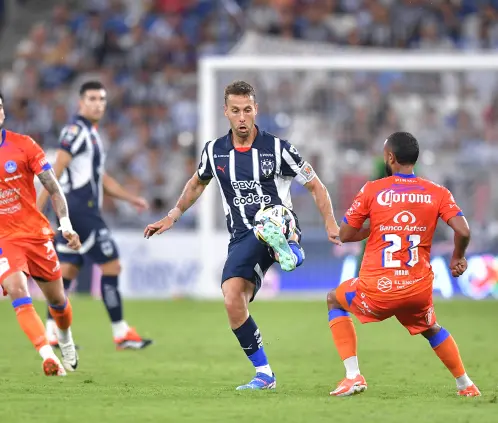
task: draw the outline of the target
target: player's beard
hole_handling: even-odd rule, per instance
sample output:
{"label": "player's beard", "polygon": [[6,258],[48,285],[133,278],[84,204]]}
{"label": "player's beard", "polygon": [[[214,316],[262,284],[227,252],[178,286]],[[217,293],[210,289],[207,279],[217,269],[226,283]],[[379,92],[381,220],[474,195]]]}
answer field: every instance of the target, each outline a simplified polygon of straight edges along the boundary
{"label": "player's beard", "polygon": [[246,131],[245,132],[241,132],[236,128],[233,129],[233,130],[237,136],[238,137],[242,139],[247,139],[250,135],[252,132],[251,128],[247,125],[245,125],[246,129]]}
{"label": "player's beard", "polygon": [[389,163],[385,163],[385,170],[386,176],[392,176],[393,174],[393,172],[391,166],[390,167]]}

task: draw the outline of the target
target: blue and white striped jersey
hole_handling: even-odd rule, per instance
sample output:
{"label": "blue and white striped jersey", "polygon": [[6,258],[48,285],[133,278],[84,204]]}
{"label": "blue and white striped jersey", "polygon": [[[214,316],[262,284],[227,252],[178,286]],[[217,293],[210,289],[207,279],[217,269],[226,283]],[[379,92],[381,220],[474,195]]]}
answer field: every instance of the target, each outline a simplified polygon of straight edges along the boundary
{"label": "blue and white striped jersey", "polygon": [[296,148],[288,142],[258,128],[258,133],[249,151],[237,151],[232,144],[232,132],[216,140],[207,142],[203,150],[198,170],[198,177],[202,180],[208,180],[214,177],[219,186],[227,222],[228,230],[233,238],[237,238],[252,229],[253,218],[258,210],[266,204],[284,205],[292,210],[292,204],[290,194],[290,186],[293,179],[303,185],[312,180],[315,176],[313,169],[300,155]]}
{"label": "blue and white striped jersey", "polygon": [[74,117],[70,124],[66,125],[62,130],[59,142],[59,148],[66,151],[72,156],[72,160],[61,176],[60,182],[66,196],[70,213],[99,213],[102,205],[103,195],[102,176],[103,178],[105,156],[102,143],[96,128],[90,121],[79,115]]}

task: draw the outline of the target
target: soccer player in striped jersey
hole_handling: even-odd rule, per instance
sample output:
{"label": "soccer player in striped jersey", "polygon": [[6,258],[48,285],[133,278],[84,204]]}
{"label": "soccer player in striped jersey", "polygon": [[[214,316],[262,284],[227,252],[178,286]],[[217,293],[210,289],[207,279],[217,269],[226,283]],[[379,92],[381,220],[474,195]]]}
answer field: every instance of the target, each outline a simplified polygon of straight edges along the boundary
{"label": "soccer player in striped jersey", "polygon": [[[214,179],[219,187],[226,217],[227,227],[231,237],[228,249],[228,256],[223,270],[221,282],[225,305],[230,325],[242,348],[256,369],[256,375],[249,383],[242,385],[236,389],[275,389],[276,379],[269,364],[263,345],[261,332],[247,309],[260,287],[265,273],[275,261],[275,256],[269,253],[267,246],[258,241],[253,232],[253,218],[259,209],[267,204],[282,205],[291,210],[290,185],[294,179],[310,191],[323,218],[328,237],[331,242],[338,244],[338,227],[328,192],[309,163],[304,160],[292,144],[260,129],[255,123],[258,107],[253,87],[244,81],[236,81],[226,87],[224,95],[225,102],[224,109],[231,128],[227,134],[215,140],[207,142],[202,153],[199,168],[186,185],[175,207],[161,220],[147,226],[144,232],[146,238],[170,229],[186,210],[192,206],[201,195],[209,182]],[[294,266],[283,270],[291,270],[303,262],[303,253],[298,244],[293,242],[289,249],[294,256]]]}
{"label": "soccer player in striped jersey", "polygon": [[[75,229],[81,237],[82,247],[77,251],[71,250],[62,236],[56,236],[56,248],[66,289],[77,276],[82,265],[84,257],[99,265],[102,273],[101,282],[101,290],[102,298],[111,322],[112,333],[117,349],[142,349],[151,344],[151,340],[142,338],[124,319],[122,301],[118,285],[118,279],[121,268],[118,249],[106,224],[101,215],[101,211],[104,193],[111,197],[128,202],[141,211],[148,209],[148,202],[143,198],[134,196],[128,192],[104,170],[105,154],[97,127],[104,114],[107,102],[107,92],[100,81],[88,81],[81,85],[78,113],[62,131],[55,161],[53,167],[56,175],[60,180],[65,193]],[[56,347],[57,341],[53,337],[53,320],[49,314],[47,322],[47,335]],[[48,196],[46,189],[38,197],[38,206],[40,210],[44,209]]]}

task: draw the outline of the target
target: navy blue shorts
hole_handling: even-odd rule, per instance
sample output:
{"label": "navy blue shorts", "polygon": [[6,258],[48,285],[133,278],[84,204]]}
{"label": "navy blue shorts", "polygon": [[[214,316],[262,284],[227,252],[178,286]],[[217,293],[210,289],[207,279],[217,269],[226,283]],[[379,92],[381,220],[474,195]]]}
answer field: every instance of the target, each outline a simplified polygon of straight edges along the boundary
{"label": "navy blue shorts", "polygon": [[261,287],[264,276],[267,271],[275,261],[268,251],[268,247],[256,239],[252,229],[240,238],[231,241],[228,247],[228,256],[223,269],[222,278],[222,284],[227,280],[234,277],[240,277],[252,282],[255,286],[254,294],[251,301]]}
{"label": "navy blue shorts", "polygon": [[83,265],[83,257],[85,256],[94,263],[99,264],[103,264],[116,259],[119,257],[117,246],[111,236],[110,231],[100,215],[96,214],[85,214],[85,215],[70,213],[71,221],[74,229],[79,235],[82,245],[81,249],[77,251],[72,250],[66,245],[67,243],[60,232],[56,235],[55,244],[60,263],[71,263],[80,267]]}

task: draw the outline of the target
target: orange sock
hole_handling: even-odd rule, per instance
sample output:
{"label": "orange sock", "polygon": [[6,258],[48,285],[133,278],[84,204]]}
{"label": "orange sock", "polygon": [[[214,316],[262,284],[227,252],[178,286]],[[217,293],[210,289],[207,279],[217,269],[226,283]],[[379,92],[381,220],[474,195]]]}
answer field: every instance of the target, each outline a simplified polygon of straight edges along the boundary
{"label": "orange sock", "polygon": [[354,325],[351,318],[347,312],[337,309],[329,310],[329,326],[331,330],[333,339],[340,357],[343,361],[350,357],[357,356],[357,339]]}
{"label": "orange sock", "polygon": [[66,299],[66,303],[62,306],[57,306],[49,305],[49,311],[55,322],[58,328],[62,330],[67,330],[71,326],[72,322],[72,307],[68,297]]}
{"label": "orange sock", "polygon": [[429,339],[430,344],[437,355],[443,363],[449,370],[455,378],[459,378],[466,373],[460,355],[457,345],[453,338],[446,329],[442,328],[436,335]]}
{"label": "orange sock", "polygon": [[31,298],[25,297],[13,301],[12,304],[16,312],[17,319],[21,328],[37,350],[46,345],[49,345],[45,333],[45,328],[39,316],[33,306]]}

